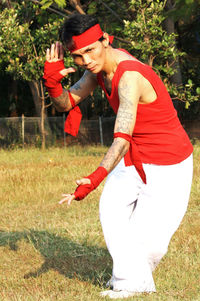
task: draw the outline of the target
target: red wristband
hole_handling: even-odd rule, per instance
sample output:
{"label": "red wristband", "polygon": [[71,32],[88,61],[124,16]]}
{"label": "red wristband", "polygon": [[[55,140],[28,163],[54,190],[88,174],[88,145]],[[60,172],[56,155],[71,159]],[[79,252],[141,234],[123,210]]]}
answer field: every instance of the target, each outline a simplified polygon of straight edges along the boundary
{"label": "red wristband", "polygon": [[107,170],[103,167],[101,166],[99,167],[91,174],[86,178],[90,179],[92,184],[93,184],[94,188],[95,189],[104,179],[108,174]]}
{"label": "red wristband", "polygon": [[46,61],[44,65],[44,73],[43,78],[45,81],[45,83],[44,83],[47,89],[50,96],[53,97],[57,97],[62,94],[62,87],[61,83],[60,83],[64,76],[59,72],[65,68],[64,64],[64,60],[59,60],[61,61],[53,62],[49,63],[51,62]]}
{"label": "red wristband", "polygon": [[108,174],[107,170],[103,167],[98,167],[94,172],[87,177],[86,178],[90,179],[91,183],[92,184],[79,185],[75,191],[74,193],[76,201],[77,200],[81,200],[87,196],[90,192],[97,188],[97,187],[104,179],[107,175]]}
{"label": "red wristband", "polygon": [[93,186],[90,184],[86,184],[84,185],[79,185],[76,189],[74,193],[75,197],[75,200],[79,200],[77,201],[84,199],[92,190],[93,192]]}

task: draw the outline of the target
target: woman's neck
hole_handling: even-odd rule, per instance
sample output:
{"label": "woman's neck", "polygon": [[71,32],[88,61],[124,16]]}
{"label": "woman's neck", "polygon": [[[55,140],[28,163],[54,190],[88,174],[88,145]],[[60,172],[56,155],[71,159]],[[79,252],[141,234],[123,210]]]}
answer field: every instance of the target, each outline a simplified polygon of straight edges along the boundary
{"label": "woman's neck", "polygon": [[115,72],[117,68],[118,62],[117,64],[115,49],[110,46],[106,49],[106,54],[104,68],[103,66],[102,72],[103,70],[103,75],[106,77],[112,77],[112,76]]}

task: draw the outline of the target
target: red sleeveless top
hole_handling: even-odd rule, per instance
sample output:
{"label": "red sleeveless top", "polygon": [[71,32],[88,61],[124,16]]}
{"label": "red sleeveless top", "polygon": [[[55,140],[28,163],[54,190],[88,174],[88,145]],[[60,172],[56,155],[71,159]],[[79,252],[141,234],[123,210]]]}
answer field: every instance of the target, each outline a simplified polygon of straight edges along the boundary
{"label": "red sleeveless top", "polygon": [[[141,162],[160,165],[169,165],[179,163],[188,157],[193,152],[193,147],[177,116],[177,113],[174,107],[171,99],[164,84],[158,76],[152,69],[150,66],[144,64],[137,60],[136,61],[130,60],[120,61],[112,80],[112,90],[110,95],[107,93],[101,72],[97,74],[97,79],[99,84],[103,89],[110,104],[116,114],[118,110],[119,105],[118,86],[120,79],[124,72],[129,71],[137,71],[150,82],[157,95],[157,99],[153,102],[148,104],[138,104],[136,121],[133,133],[133,140],[137,149],[135,153],[139,154]],[[130,165],[130,153],[126,153],[125,160],[126,165]],[[127,52],[121,48],[121,51]]]}

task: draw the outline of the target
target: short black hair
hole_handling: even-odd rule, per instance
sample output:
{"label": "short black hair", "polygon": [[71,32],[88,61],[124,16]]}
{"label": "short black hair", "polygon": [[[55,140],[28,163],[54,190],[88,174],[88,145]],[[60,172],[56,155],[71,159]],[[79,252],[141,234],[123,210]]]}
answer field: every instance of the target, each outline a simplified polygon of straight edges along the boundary
{"label": "short black hair", "polygon": [[72,37],[73,36],[80,35],[91,27],[99,23],[96,17],[95,17],[91,15],[84,15],[76,13],[72,15],[64,21],[64,23],[60,29],[59,34],[60,39],[63,45],[66,46],[71,43]]}

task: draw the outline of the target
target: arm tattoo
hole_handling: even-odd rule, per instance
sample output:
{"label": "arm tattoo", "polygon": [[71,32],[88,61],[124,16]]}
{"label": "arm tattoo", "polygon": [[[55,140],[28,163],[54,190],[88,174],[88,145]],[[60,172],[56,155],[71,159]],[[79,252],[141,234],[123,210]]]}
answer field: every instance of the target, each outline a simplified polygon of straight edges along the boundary
{"label": "arm tattoo", "polygon": [[[128,74],[121,78],[119,87],[118,88],[120,103],[117,115],[114,132],[120,132],[132,135],[135,123],[137,109],[137,105],[139,100],[139,93],[137,87],[134,88],[132,84],[132,77]],[[101,166],[105,167],[109,173],[113,168],[114,168],[125,155],[129,148],[129,142],[122,138],[115,138],[112,144],[104,158],[101,163]]]}
{"label": "arm tattoo", "polygon": [[125,77],[122,76],[118,90],[119,97],[120,101],[120,103],[117,115],[115,127],[115,132],[121,132],[126,133],[130,135],[132,135],[133,130],[135,123],[137,108],[138,100],[139,102],[138,90],[133,87],[132,78],[125,74]]}
{"label": "arm tattoo", "polygon": [[72,87],[71,85],[70,91],[75,94],[79,96],[81,100],[87,97],[94,89],[94,88],[97,84],[96,75],[90,74],[90,72],[86,71],[85,72],[82,77],[81,77],[79,81],[77,81]]}
{"label": "arm tattoo", "polygon": [[84,76],[70,88],[72,88],[72,89],[77,91],[81,89],[83,84],[84,84],[85,80]]}
{"label": "arm tattoo", "polygon": [[64,88],[63,91],[61,95],[55,98],[53,97],[51,97],[51,99],[54,105],[58,112],[62,112],[67,111],[71,109],[71,104],[68,97],[68,93]]}
{"label": "arm tattoo", "polygon": [[100,166],[102,166],[109,172],[116,166],[124,155],[125,155],[129,148],[129,142],[125,140],[120,138],[116,138],[113,142],[111,146],[105,156],[101,162]]}
{"label": "arm tattoo", "polygon": [[[75,103],[77,104],[82,100],[87,97],[92,90],[93,90],[92,85],[94,85],[94,82],[95,78],[92,74],[92,76],[86,71],[80,79],[80,80],[70,87],[70,91],[76,96]],[[51,99],[54,104],[56,108],[59,112],[68,111],[72,108],[70,100],[69,100],[67,91],[63,89],[63,91],[61,95],[55,98],[50,97],[52,98]]]}
{"label": "arm tattoo", "polygon": [[126,109],[126,107],[122,106],[121,107],[118,111],[118,112],[115,125],[115,132],[121,132],[126,133],[130,135],[132,135],[132,125],[134,122],[134,114]]}

